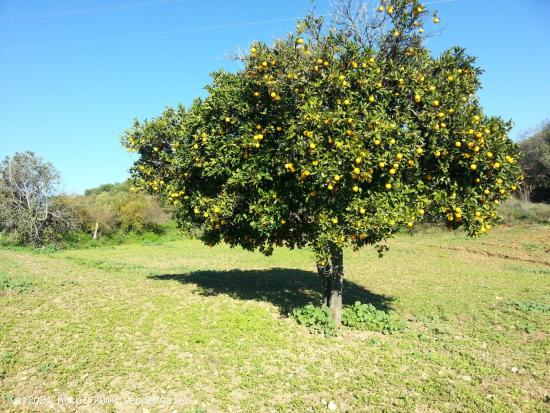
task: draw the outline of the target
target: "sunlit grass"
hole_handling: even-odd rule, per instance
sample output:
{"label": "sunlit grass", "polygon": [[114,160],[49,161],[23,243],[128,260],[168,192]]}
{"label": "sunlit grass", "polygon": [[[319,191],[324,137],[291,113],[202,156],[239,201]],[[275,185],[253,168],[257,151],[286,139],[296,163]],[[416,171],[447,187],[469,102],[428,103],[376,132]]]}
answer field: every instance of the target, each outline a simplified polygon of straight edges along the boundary
{"label": "sunlit grass", "polygon": [[[131,406],[161,411],[192,411],[201,405],[209,411],[325,411],[324,401],[335,401],[339,411],[543,411],[547,406],[549,324],[550,229],[542,227],[498,228],[492,235],[472,241],[453,233],[427,230],[413,236],[402,235],[390,242],[391,249],[382,260],[369,248],[356,253],[346,252],[346,302],[358,300],[396,311],[406,320],[406,331],[392,334],[344,329],[336,339],[312,334],[286,315],[295,307],[318,300],[318,285],[311,254],[307,251],[276,250],[272,258],[223,246],[208,248],[194,240],[128,244],[37,254],[20,249],[0,250],[0,272],[10,285],[29,285],[33,288],[0,290],[0,410],[15,410],[10,397],[27,395],[139,397],[154,396],[178,399],[177,407]],[[104,405],[103,409],[121,410],[121,406]]]}

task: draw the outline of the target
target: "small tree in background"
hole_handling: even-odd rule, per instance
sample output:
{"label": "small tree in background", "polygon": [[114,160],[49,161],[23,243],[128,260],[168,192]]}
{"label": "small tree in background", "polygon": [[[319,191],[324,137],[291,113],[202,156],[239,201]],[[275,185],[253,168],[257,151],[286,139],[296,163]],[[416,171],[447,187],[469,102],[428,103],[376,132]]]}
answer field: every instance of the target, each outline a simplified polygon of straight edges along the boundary
{"label": "small tree in background", "polygon": [[59,174],[52,164],[44,161],[31,152],[23,152],[5,158],[0,165],[0,229],[9,234],[15,243],[38,246],[46,243],[59,241],[61,237],[76,227],[73,212],[62,199],[56,196],[56,190],[59,183]]}
{"label": "small tree in background", "polygon": [[534,201],[539,201],[550,202],[550,121],[546,121],[543,125],[537,132],[520,143],[520,147],[524,155],[521,162],[525,175],[525,182],[526,196]]}
{"label": "small tree in background", "polygon": [[199,227],[203,230],[202,240],[210,246],[222,242],[270,254],[275,246],[294,248],[310,247],[316,255],[318,271],[323,283],[323,304],[329,306],[336,322],[341,320],[343,273],[343,248],[375,245],[382,253],[384,241],[404,227],[411,230],[419,220],[429,219],[453,229],[464,228],[472,237],[487,232],[497,221],[495,207],[515,189],[520,177],[517,147],[508,137],[510,123],[484,114],[476,97],[481,70],[474,65],[474,59],[457,47],[434,58],[422,44],[427,11],[417,0],[390,0],[370,9],[361,4],[354,14],[350,3],[343,3],[333,25],[327,28],[322,18],[311,15],[298,24],[297,32],[268,45],[257,41],[242,59],[243,68],[235,73],[215,72],[206,98],[197,100],[188,108],[167,109],[160,117],[141,123],[137,121],[123,136],[123,144],[140,155],[132,170],[135,186],[161,196],[173,205],[179,225]]}

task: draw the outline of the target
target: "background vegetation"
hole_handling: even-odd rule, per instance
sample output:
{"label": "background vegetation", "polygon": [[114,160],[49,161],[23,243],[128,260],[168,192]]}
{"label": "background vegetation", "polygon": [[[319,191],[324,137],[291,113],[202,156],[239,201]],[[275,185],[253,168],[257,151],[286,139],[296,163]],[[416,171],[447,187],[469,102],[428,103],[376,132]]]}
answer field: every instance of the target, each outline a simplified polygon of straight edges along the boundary
{"label": "background vegetation", "polygon": [[165,223],[169,217],[168,212],[160,206],[159,202],[153,197],[145,194],[132,192],[128,182],[117,184],[106,184],[86,191],[83,196],[66,196],[65,201],[73,207],[77,214],[80,231],[89,234],[93,234],[95,230],[95,224],[98,223],[99,228],[98,232],[99,236],[111,236],[116,233],[139,233],[159,231],[161,224]]}
{"label": "background vegetation", "polygon": [[524,154],[521,164],[525,174],[525,181],[523,187],[524,199],[530,199],[535,202],[550,202],[550,121],[546,121],[535,133],[524,140],[520,143],[520,147]]}
{"label": "background vegetation", "polygon": [[59,174],[53,165],[44,161],[30,151],[5,158],[0,167],[0,243],[11,245],[24,245],[36,247],[51,246],[56,247],[82,245],[126,239],[151,233],[162,234],[168,230],[174,232],[173,225],[168,224],[169,212],[162,207],[155,197],[146,194],[133,192],[128,182],[117,184],[107,184],[86,191],[84,195],[74,195],[58,194],[57,189],[60,182]]}

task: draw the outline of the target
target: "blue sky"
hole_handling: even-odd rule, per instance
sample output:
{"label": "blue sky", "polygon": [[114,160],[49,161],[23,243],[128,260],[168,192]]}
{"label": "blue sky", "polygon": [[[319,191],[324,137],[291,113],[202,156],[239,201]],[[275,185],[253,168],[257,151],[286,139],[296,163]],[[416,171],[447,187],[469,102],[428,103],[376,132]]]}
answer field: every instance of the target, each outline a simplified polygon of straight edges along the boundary
{"label": "blue sky", "polygon": [[[131,123],[134,117],[142,119],[156,116],[167,106],[190,103],[196,96],[204,94],[203,86],[209,82],[208,74],[221,67],[232,70],[237,66],[225,57],[239,47],[247,48],[254,39],[269,41],[295,28],[295,18],[303,15],[310,7],[309,0],[252,1],[190,0],[0,0],[0,159],[17,151],[32,150],[53,163],[62,172],[64,192],[77,192],[104,183],[124,180],[133,158],[119,145],[119,136]],[[524,132],[550,117],[550,0],[428,0],[430,8],[439,10],[444,30],[441,36],[430,39],[428,45],[436,53],[455,45],[465,47],[485,70],[480,98],[488,114],[495,114],[514,121],[513,139],[518,139]],[[320,14],[329,11],[329,0],[318,0],[317,7]]]}

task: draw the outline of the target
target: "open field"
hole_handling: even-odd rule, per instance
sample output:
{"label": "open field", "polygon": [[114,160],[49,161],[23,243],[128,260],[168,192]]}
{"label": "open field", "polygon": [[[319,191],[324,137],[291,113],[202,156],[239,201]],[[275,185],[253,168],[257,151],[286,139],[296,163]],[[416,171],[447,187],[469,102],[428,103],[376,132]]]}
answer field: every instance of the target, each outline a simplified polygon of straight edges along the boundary
{"label": "open field", "polygon": [[[344,292],[347,303],[357,299],[399,312],[406,321],[407,330],[393,335],[344,329],[339,337],[329,339],[310,333],[286,315],[294,307],[318,300],[318,282],[310,252],[278,249],[271,258],[223,246],[208,248],[194,240],[138,243],[89,249],[38,253],[20,249],[0,249],[0,411],[40,411],[48,409],[46,404],[14,406],[12,396],[52,396],[52,411],[186,411],[233,412],[280,411],[328,411],[322,401],[335,401],[338,411],[418,411],[423,412],[480,411],[547,411],[550,407],[549,340],[550,324],[550,227],[499,227],[489,236],[470,241],[462,235],[428,229],[412,238],[404,234],[390,242],[390,251],[380,260],[373,249],[346,253],[345,268],[348,281]],[[92,397],[100,395],[118,399],[118,404],[101,403],[95,406],[58,405],[57,396]],[[123,398],[149,396],[175,400],[173,405],[122,404]]]}

